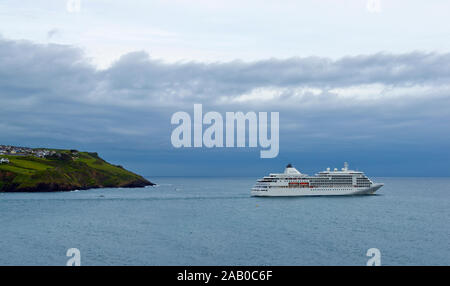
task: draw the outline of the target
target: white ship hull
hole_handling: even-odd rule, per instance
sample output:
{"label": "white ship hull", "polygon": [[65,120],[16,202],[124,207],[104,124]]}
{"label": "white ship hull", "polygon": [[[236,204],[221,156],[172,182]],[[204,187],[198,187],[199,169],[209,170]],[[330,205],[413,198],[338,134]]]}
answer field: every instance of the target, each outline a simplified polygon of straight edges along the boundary
{"label": "white ship hull", "polygon": [[375,184],[370,187],[364,188],[356,188],[352,187],[346,188],[290,188],[281,188],[273,187],[263,190],[252,189],[251,194],[253,196],[275,197],[290,196],[326,196],[359,195],[369,195],[374,194],[377,190],[383,186],[383,184]]}

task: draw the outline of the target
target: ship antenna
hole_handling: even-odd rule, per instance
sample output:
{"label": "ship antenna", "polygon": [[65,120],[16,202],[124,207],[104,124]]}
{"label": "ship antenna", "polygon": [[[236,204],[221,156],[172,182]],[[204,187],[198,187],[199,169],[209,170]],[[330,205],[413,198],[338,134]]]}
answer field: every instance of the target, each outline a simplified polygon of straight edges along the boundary
{"label": "ship antenna", "polygon": [[344,168],[347,172],[348,168],[348,163],[346,162],[344,162]]}

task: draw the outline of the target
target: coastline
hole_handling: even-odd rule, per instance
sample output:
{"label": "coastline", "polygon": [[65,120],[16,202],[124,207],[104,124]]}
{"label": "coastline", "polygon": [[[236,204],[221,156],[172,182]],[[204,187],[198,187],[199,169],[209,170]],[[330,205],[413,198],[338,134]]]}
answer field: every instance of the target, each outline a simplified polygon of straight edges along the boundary
{"label": "coastline", "polygon": [[80,152],[76,150],[57,150],[42,157],[29,154],[21,156],[15,155],[3,155],[4,160],[0,166],[0,192],[58,192],[104,188],[138,188],[156,185],[139,175],[127,170],[121,166],[111,164],[99,157],[97,153],[93,152]]}

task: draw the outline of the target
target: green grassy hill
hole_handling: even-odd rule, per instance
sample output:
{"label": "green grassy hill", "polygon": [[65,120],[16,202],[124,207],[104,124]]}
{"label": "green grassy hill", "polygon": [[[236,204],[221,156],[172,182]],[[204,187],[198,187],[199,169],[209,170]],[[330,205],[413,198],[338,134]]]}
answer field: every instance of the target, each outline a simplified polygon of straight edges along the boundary
{"label": "green grassy hill", "polygon": [[126,170],[120,166],[116,166],[108,163],[99,157],[97,153],[93,153],[64,150],[56,150],[56,154],[43,158],[39,158],[32,156],[0,156],[1,157],[10,159],[10,164],[0,164],[0,192],[36,192],[59,191],[67,191],[79,189],[83,189],[109,187],[143,187],[154,184],[150,182],[138,175]]}

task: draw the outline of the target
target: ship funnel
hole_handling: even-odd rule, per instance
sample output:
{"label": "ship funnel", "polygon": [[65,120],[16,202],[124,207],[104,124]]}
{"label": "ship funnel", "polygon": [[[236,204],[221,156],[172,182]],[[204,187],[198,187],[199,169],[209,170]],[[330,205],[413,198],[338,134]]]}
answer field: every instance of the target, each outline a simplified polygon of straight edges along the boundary
{"label": "ship funnel", "polygon": [[288,164],[285,169],[284,173],[287,174],[301,174],[297,169],[292,166],[292,164]]}
{"label": "ship funnel", "polygon": [[348,171],[348,163],[346,162],[344,162],[344,170],[347,171]]}

